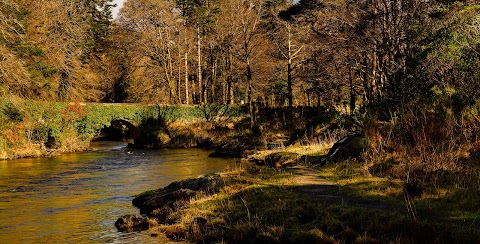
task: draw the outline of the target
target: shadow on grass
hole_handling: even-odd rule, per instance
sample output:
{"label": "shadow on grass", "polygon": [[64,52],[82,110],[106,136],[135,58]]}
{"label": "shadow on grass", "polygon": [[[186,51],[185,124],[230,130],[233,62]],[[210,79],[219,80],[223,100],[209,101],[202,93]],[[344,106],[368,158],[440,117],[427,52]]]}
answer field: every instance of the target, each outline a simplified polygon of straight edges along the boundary
{"label": "shadow on grass", "polygon": [[[193,203],[195,208],[205,210],[201,215],[189,218],[195,221],[184,223],[184,228],[173,227],[167,230],[167,235],[181,237],[197,243],[210,243],[222,241],[229,243],[335,243],[339,242],[382,243],[398,242],[403,243],[478,243],[480,239],[480,233],[478,229],[454,223],[449,224],[423,220],[414,220],[404,213],[375,203],[361,200],[356,201],[343,195],[335,186],[322,186],[320,190],[318,185],[307,185],[300,188],[268,185],[262,185],[247,188],[232,195],[220,195],[210,200]],[[315,190],[319,197],[308,197],[301,192]],[[205,220],[199,224],[198,218]]]}

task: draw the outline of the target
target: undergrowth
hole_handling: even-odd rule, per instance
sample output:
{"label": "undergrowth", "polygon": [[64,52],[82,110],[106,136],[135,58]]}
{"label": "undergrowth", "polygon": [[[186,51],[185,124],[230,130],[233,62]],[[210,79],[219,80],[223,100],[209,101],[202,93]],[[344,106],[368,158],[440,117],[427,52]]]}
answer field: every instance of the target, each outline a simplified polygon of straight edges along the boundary
{"label": "undergrowth", "polygon": [[[148,105],[131,105],[127,104],[121,105],[90,104],[49,102],[26,100],[16,97],[0,98],[0,159],[8,159],[24,157],[33,157],[43,156],[53,153],[72,152],[86,149],[92,139],[98,136],[103,128],[111,126],[112,121],[118,119],[126,119],[138,125],[152,118],[156,118],[155,123],[157,123],[159,117],[170,124],[178,120],[190,123],[204,120],[202,110],[196,107],[169,106],[162,109]],[[160,113],[167,110],[169,113]]]}

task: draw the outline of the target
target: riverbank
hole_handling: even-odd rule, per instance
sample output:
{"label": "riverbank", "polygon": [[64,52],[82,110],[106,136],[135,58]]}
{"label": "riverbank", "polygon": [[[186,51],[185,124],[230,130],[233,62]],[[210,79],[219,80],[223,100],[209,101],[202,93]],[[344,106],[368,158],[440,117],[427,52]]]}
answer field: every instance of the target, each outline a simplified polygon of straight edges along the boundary
{"label": "riverbank", "polygon": [[[410,243],[474,243],[480,241],[480,226],[476,220],[479,216],[475,208],[467,209],[450,197],[460,193],[434,195],[430,188],[423,189],[428,193],[416,195],[404,191],[409,187],[400,179],[375,176],[369,172],[371,165],[365,162],[349,161],[338,163],[329,163],[321,166],[305,160],[305,156],[325,154],[328,148],[323,145],[310,145],[301,147],[290,147],[283,151],[265,152],[253,156],[239,168],[225,172],[180,182],[173,183],[165,188],[140,194],[133,202],[151,221],[146,232],[154,236],[163,233],[173,240],[185,240],[196,243],[214,243],[218,242],[235,243],[383,243],[391,242]],[[260,159],[273,154],[289,155],[280,157],[278,161],[270,166],[259,166]]]}
{"label": "riverbank", "polygon": [[[114,225],[115,220],[122,214],[139,212],[131,204],[134,195],[147,189],[151,189],[166,185],[171,182],[221,171],[230,165],[236,165],[236,160],[208,158],[209,151],[194,149],[132,150],[118,148],[114,143],[110,147],[90,152],[75,153],[49,158],[30,158],[7,161],[0,161],[0,180],[0,243],[30,243],[152,243],[149,235],[142,233],[119,233]],[[166,243],[161,239],[156,237],[155,242]]]}
{"label": "riverbank", "polygon": [[[124,104],[120,105],[49,102],[27,100],[16,97],[0,98],[0,160],[34,157],[48,157],[87,150],[91,141],[104,138],[108,140],[140,140],[135,142],[136,146],[141,148],[148,147],[161,148],[166,147],[177,148],[210,147],[222,138],[228,136],[226,132],[234,126],[230,124],[239,120],[244,115],[240,107],[207,105],[203,106],[158,106],[142,104]],[[128,121],[136,131],[121,124],[111,123],[119,120]]]}
{"label": "riverbank", "polygon": [[142,115],[148,109],[147,106],[132,106],[128,105],[122,106],[106,106],[94,104],[71,103],[36,101],[23,99],[11,96],[4,98],[0,98],[0,160],[5,159],[14,159],[30,157],[49,157],[61,154],[84,151],[88,149],[90,142],[98,136],[103,128],[108,127],[113,119],[120,117],[140,121]]}
{"label": "riverbank", "polygon": [[[111,140],[129,140],[134,148],[196,148],[216,149],[218,157],[231,157],[240,158],[254,151],[265,149],[268,142],[282,140],[282,144],[291,143],[303,136],[308,123],[315,117],[322,116],[322,121],[331,119],[332,115],[326,115],[322,109],[310,107],[300,107],[294,109],[292,122],[288,123],[284,120],[287,113],[287,108],[263,108],[257,113],[258,119],[254,126],[250,123],[245,106],[227,106],[210,104],[194,106],[169,106],[133,104],[120,105],[41,102],[11,97],[9,98],[0,98],[0,159],[13,159],[31,157],[46,157],[87,150],[91,141],[96,139]],[[291,129],[293,122],[298,130]]]}

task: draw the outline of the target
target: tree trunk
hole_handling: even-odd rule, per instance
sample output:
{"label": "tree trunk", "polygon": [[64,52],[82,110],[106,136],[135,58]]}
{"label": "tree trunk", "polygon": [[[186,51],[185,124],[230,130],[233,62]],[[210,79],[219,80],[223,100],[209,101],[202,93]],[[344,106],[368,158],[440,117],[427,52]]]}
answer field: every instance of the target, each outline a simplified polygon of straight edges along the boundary
{"label": "tree trunk", "polygon": [[255,122],[255,118],[253,106],[252,95],[252,72],[250,63],[248,59],[247,60],[247,101],[249,110],[251,126],[253,126]]}
{"label": "tree trunk", "polygon": [[216,62],[214,59],[212,67],[212,74],[211,91],[211,102],[214,103],[215,103],[215,93],[216,77]]}
{"label": "tree trunk", "polygon": [[225,74],[226,69],[227,65],[227,58],[225,57],[223,57],[222,64],[222,99],[222,103],[223,105],[227,105],[228,101],[227,92],[228,85],[227,84],[227,77]]}
{"label": "tree trunk", "polygon": [[185,99],[187,106],[189,103],[189,87],[188,70],[188,52],[185,52]]}
{"label": "tree trunk", "polygon": [[349,71],[350,87],[350,114],[354,114],[353,113],[355,109],[356,103],[356,96],[354,87],[355,83],[355,75],[353,67],[349,67]]}
{"label": "tree trunk", "polygon": [[230,75],[227,80],[228,92],[228,104],[233,105],[235,104],[234,94],[234,90],[233,85],[232,78]]}
{"label": "tree trunk", "polygon": [[232,57],[230,53],[228,54],[227,63],[228,76],[227,79],[227,88],[228,104],[233,105],[235,104],[234,93],[233,83],[233,79],[231,73],[231,67]]}
{"label": "tree trunk", "polygon": [[371,90],[369,85],[368,76],[367,69],[368,71],[368,62],[367,57],[364,57],[364,70],[362,71],[363,73],[363,82],[365,97],[366,101],[369,102],[371,98]]}
{"label": "tree trunk", "polygon": [[198,84],[199,102],[202,103],[203,103],[203,90],[202,74],[201,55],[201,41],[200,28],[198,25],[197,30],[197,48],[198,54],[197,52],[198,68],[197,74]]}
{"label": "tree trunk", "polygon": [[372,54],[372,74],[370,87],[372,96],[376,96],[377,90],[377,86],[376,82],[377,76],[377,66],[378,60],[376,47],[376,45]]}
{"label": "tree trunk", "polygon": [[291,110],[293,106],[293,97],[292,78],[292,58],[293,60],[292,53],[291,33],[291,30],[290,25],[287,26],[288,30],[288,56],[287,75],[287,80],[288,100],[288,104],[289,110]]}
{"label": "tree trunk", "polygon": [[[179,104],[182,104],[182,97],[180,92],[181,74],[181,65],[178,65],[178,75],[176,79],[176,89],[177,99]],[[180,63],[182,56],[180,50],[178,53],[178,60]]]}
{"label": "tree trunk", "polygon": [[166,70],[165,70],[167,81],[168,82],[171,96],[170,99],[170,103],[174,104],[175,102],[176,104],[176,94],[174,77],[174,73],[173,69],[171,53],[170,48],[167,48],[167,62],[169,63],[165,64],[165,66]]}

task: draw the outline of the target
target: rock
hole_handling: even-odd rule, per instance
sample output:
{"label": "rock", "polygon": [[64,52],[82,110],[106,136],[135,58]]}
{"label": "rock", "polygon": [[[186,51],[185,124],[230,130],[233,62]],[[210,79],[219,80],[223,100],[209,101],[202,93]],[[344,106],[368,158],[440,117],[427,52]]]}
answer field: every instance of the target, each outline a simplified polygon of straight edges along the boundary
{"label": "rock", "polygon": [[255,162],[258,165],[264,165],[273,167],[277,168],[284,167],[293,166],[298,163],[299,154],[295,153],[287,152],[277,152],[269,154],[263,158],[252,158],[251,160]]}
{"label": "rock", "polygon": [[223,183],[218,175],[206,176],[174,182],[164,188],[152,191],[145,192],[135,197],[132,202],[134,206],[139,208],[142,214],[153,215],[157,217],[161,216],[160,220],[163,221],[168,217],[167,211],[160,211],[162,214],[153,214],[154,210],[166,208],[174,210],[176,207],[176,202],[189,199],[195,196],[199,192],[203,192],[208,194],[212,194],[218,192]]}
{"label": "rock", "polygon": [[209,155],[209,157],[216,158],[243,158],[244,156],[244,150],[240,148],[235,148],[233,149],[218,149]]}
{"label": "rock", "polygon": [[121,217],[115,222],[115,226],[119,232],[130,232],[141,231],[149,229],[151,224],[153,221],[149,220],[146,218],[141,217],[137,215],[125,215]]}
{"label": "rock", "polygon": [[218,192],[219,188],[218,184],[222,182],[219,175],[212,175],[210,176],[204,176],[196,178],[188,179],[183,180],[174,182],[164,188],[164,190],[168,190],[189,189],[195,191],[214,192]]}
{"label": "rock", "polygon": [[158,194],[154,194],[147,197],[142,201],[136,198],[132,201],[133,205],[140,208],[140,213],[143,214],[151,215],[154,210],[166,206],[173,209],[175,202],[182,200],[186,200],[191,198],[196,195],[196,191],[188,189],[180,189],[170,192],[159,192]]}
{"label": "rock", "polygon": [[[139,208],[141,213],[155,219],[155,221],[148,218],[144,218],[134,215],[125,215],[118,219],[115,225],[119,231],[139,231],[148,229],[149,227],[158,223],[167,224],[172,224],[176,221],[178,221],[178,216],[171,215],[174,211],[185,206],[189,202],[187,201],[199,193],[206,194],[211,194],[219,192],[221,187],[226,184],[220,175],[209,175],[211,176],[206,176],[174,182],[163,188],[145,192],[135,197],[132,202],[134,206]],[[206,224],[206,220],[202,218],[194,219],[199,226],[203,226]]]}
{"label": "rock", "polygon": [[358,132],[352,132],[347,135],[334,144],[332,148],[328,152],[326,160],[333,162],[338,162],[353,159],[358,160],[356,159],[361,159],[362,154],[368,147],[368,140],[362,133]]}

